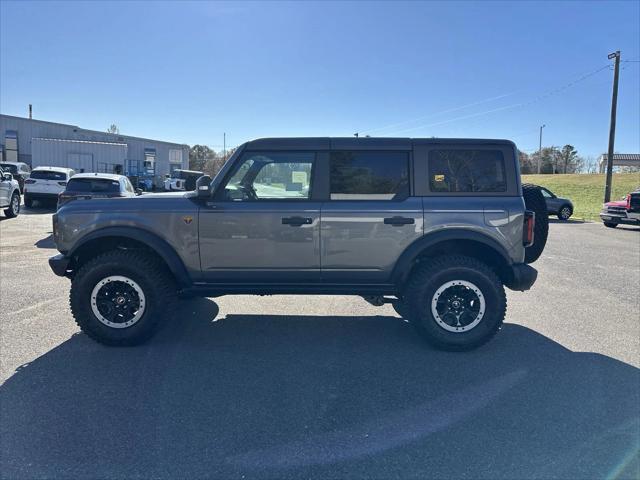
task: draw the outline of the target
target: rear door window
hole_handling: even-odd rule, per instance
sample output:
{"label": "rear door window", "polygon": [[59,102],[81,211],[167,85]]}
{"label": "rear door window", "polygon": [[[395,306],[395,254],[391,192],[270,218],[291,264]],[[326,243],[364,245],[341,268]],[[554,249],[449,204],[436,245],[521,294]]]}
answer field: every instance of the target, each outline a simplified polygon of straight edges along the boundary
{"label": "rear door window", "polygon": [[454,149],[439,149],[429,151],[428,164],[430,191],[434,192],[461,193],[486,192],[505,192],[507,186],[503,153],[498,150]]}
{"label": "rear door window", "polygon": [[62,172],[42,170],[34,170],[31,174],[30,178],[33,179],[49,180],[62,181],[67,180],[66,173]]}
{"label": "rear door window", "polygon": [[330,153],[330,200],[389,200],[405,198],[409,196],[409,156],[406,152],[354,151],[338,151]]}
{"label": "rear door window", "polygon": [[72,178],[68,183],[66,190],[67,192],[80,193],[105,194],[106,193],[118,193],[120,190],[120,183],[116,180],[85,178],[80,178],[76,179]]}

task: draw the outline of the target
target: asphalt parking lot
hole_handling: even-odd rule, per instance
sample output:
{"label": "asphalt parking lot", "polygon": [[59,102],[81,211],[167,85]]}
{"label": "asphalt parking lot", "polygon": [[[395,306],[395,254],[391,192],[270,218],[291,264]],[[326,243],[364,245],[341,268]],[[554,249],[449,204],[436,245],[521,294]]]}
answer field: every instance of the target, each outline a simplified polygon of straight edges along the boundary
{"label": "asphalt parking lot", "polygon": [[2,478],[360,478],[639,478],[640,470],[640,230],[632,228],[607,229],[596,223],[553,223],[544,257],[536,263],[540,278],[530,293],[508,292],[507,323],[492,343],[471,353],[447,353],[431,350],[389,306],[375,308],[356,297],[229,297],[184,301],[178,317],[147,345],[133,348],[106,348],[79,334],[68,309],[68,280],[52,275],[45,260],[56,252],[51,237],[51,212],[26,210],[17,218],[0,220],[0,312],[1,344],[0,401],[0,470]]}

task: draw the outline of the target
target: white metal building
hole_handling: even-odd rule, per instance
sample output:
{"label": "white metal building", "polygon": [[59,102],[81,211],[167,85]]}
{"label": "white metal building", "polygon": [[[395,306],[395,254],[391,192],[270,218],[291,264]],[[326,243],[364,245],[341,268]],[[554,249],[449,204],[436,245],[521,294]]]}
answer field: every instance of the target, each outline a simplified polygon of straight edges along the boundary
{"label": "white metal building", "polygon": [[58,166],[72,168],[78,172],[122,173],[127,175],[151,178],[156,185],[161,185],[163,177],[177,168],[188,169],[188,157],[189,151],[187,145],[84,129],[71,125],[0,114],[0,161],[21,161],[33,166]]}

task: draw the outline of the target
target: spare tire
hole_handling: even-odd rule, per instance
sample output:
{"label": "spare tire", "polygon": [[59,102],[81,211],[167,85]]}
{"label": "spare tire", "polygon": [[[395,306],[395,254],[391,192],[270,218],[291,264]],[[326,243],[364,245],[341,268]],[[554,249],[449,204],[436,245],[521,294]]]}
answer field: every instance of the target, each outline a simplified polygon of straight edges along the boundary
{"label": "spare tire", "polygon": [[540,190],[539,186],[531,184],[523,184],[522,188],[526,209],[535,212],[534,243],[525,249],[525,263],[533,263],[540,257],[545,247],[548,235],[548,212],[545,199]]}

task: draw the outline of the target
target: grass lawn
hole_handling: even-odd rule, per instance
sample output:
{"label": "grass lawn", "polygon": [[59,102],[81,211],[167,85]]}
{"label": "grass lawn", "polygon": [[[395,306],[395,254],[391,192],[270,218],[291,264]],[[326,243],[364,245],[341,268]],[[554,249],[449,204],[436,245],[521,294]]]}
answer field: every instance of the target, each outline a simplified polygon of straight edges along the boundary
{"label": "grass lawn", "polygon": [[[568,198],[573,202],[575,211],[573,217],[589,220],[599,220],[599,213],[603,203],[605,179],[605,174],[570,174],[560,175],[522,175],[522,183],[530,183],[546,187],[558,196]],[[612,182],[612,200],[619,200],[628,193],[640,186],[640,173],[630,173],[626,174],[614,174]]]}

